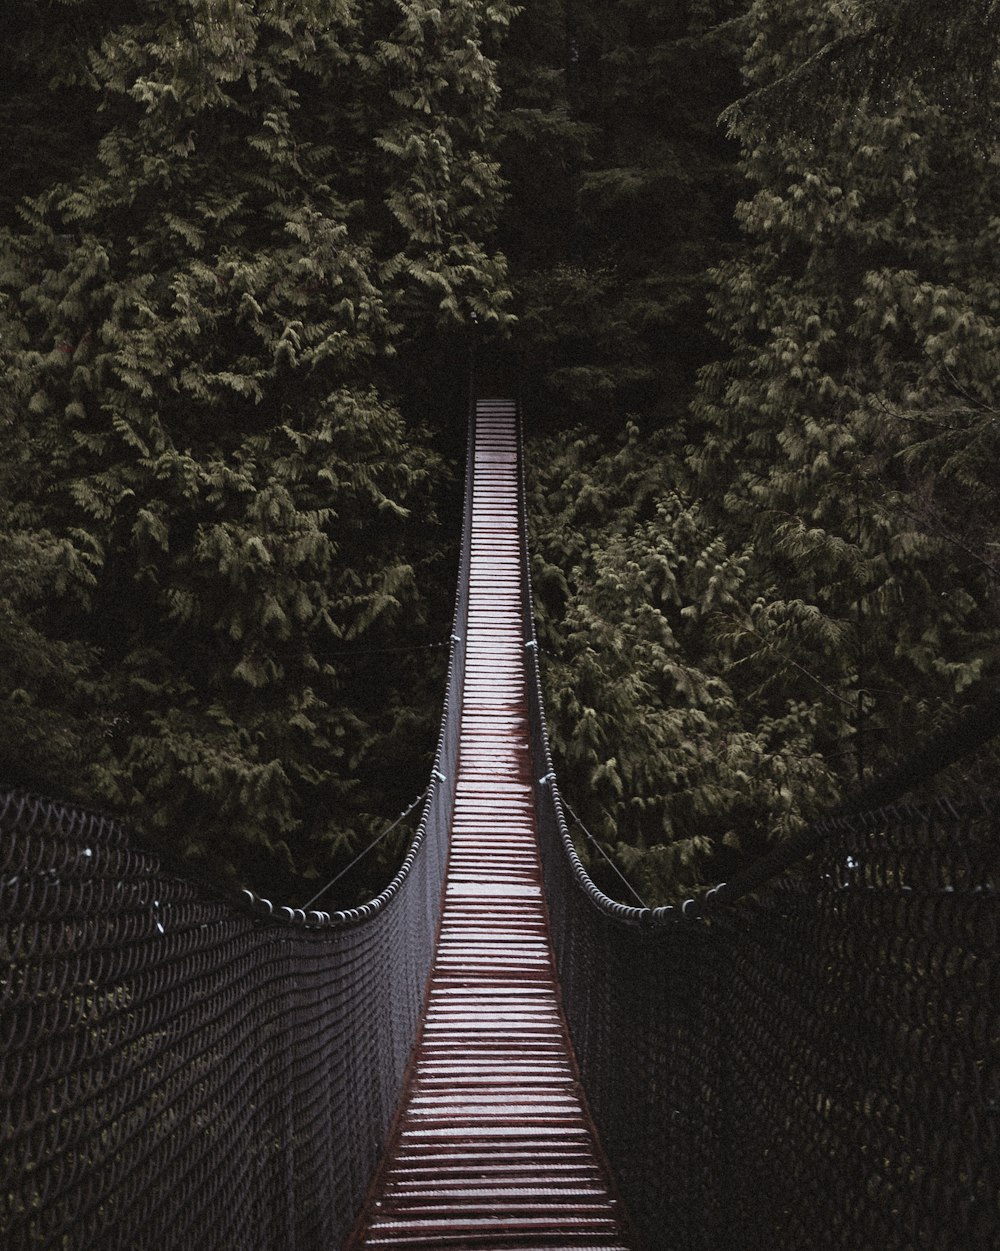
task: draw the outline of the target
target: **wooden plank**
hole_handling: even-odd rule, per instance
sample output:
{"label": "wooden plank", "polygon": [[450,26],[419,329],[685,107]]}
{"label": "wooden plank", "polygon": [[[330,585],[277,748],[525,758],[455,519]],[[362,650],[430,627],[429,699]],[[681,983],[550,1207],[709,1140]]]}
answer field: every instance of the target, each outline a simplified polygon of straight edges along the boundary
{"label": "wooden plank", "polygon": [[624,1220],[608,1179],[581,1091],[559,1002],[547,925],[533,808],[520,602],[522,562],[518,509],[519,471],[515,408],[511,401],[489,400],[478,404],[474,465],[470,599],[462,725],[452,843],[439,940],[422,1031],[396,1129],[351,1247],[520,1251],[628,1251]]}

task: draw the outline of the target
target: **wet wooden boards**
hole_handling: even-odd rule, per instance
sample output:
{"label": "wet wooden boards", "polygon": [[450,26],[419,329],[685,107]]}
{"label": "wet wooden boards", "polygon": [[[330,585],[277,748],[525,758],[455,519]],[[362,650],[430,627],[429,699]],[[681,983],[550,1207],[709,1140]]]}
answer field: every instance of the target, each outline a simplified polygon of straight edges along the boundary
{"label": "wet wooden boards", "polygon": [[477,407],[473,494],[471,584],[457,793],[445,901],[425,1020],[397,1126],[352,1247],[392,1249],[421,1248],[508,1251],[626,1250],[622,1225],[578,1086],[567,1032],[559,1005],[542,891],[529,766],[521,607],[521,539],[518,512],[518,453],[514,404],[506,400],[482,400]]}

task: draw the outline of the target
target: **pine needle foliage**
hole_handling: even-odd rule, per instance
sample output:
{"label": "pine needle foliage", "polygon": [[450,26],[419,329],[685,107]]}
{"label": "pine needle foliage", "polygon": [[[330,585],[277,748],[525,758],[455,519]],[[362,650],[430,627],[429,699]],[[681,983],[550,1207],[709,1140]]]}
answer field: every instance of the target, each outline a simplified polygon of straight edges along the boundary
{"label": "pine needle foliage", "polygon": [[[592,830],[652,902],[723,877],[909,746],[914,725],[934,729],[996,678],[1000,500],[996,478],[1000,308],[995,96],[1000,30],[997,0],[961,0],[943,22],[930,0],[543,1],[522,7],[486,0],[26,0],[0,19],[8,105],[0,122],[7,177],[0,195],[0,753],[7,776],[110,805],[176,848],[268,893],[303,898],[338,857],[351,855],[420,789],[439,705],[441,667],[454,543],[435,527],[456,501],[454,401],[469,339],[514,337],[536,430],[529,466],[537,587],[554,746],[566,790]],[[347,897],[362,895],[374,879],[348,878]]]}
{"label": "pine needle foliage", "polygon": [[[724,532],[755,547],[754,578],[782,587],[782,598],[801,605],[782,627],[789,663],[783,683],[794,689],[802,667],[818,670],[817,690],[831,740],[853,737],[857,777],[901,753],[915,725],[948,718],[996,667],[995,386],[1000,358],[996,212],[1000,187],[990,128],[950,99],[948,87],[972,72],[942,47],[931,74],[912,66],[897,19],[878,17],[870,5],[755,3],[745,71],[756,93],[728,116],[753,194],[739,208],[747,243],[742,255],[717,269],[712,318],[730,354],[704,371],[696,414],[701,441],[690,449],[701,493]],[[866,80],[847,97],[811,72],[816,58],[848,44],[881,49],[878,90]],[[799,101],[794,121],[786,121],[789,92]]]}
{"label": "pine needle foliage", "polygon": [[731,215],[738,188],[734,150],[714,121],[739,92],[739,51],[731,21],[746,5],[740,0],[711,0],[705,3],[565,3],[549,0],[526,8],[514,23],[504,62],[503,157],[513,191],[501,234],[513,259],[519,321],[518,341],[532,391],[551,421],[621,425],[630,410],[673,421],[681,416],[695,370],[711,353],[704,327],[705,273],[732,234]]}
{"label": "pine needle foliage", "polygon": [[[774,674],[780,671],[781,622],[797,609],[768,598],[757,601],[749,577],[753,550],[730,546],[696,500],[677,490],[678,468],[668,440],[629,424],[615,449],[602,453],[596,436],[557,437],[535,449],[531,462],[529,507],[536,553],[533,571],[551,734],[562,786],[587,826],[649,903],[669,902],[680,892],[712,884],[801,826],[806,814],[837,795],[836,772],[815,748],[819,714],[815,699],[774,689]],[[741,635],[756,629],[767,644],[748,652]],[[729,626],[734,620],[743,626],[736,638]],[[590,866],[602,881],[600,860]]]}
{"label": "pine needle foliage", "polygon": [[[708,307],[717,358],[702,367],[694,404],[681,422],[636,393],[622,441],[569,431],[536,448],[532,471],[538,595],[547,647],[545,671],[557,765],[573,806],[650,902],[662,902],[721,876],[911,749],[914,735],[946,724],[996,678],[998,585],[996,394],[1000,346],[995,122],[970,97],[991,83],[999,62],[995,5],[969,0],[950,15],[947,35],[927,3],[756,0],[714,34],[741,47],[746,91],[722,118],[739,149],[746,193],[735,214],[743,240],[717,238]],[[541,345],[558,343],[569,307],[581,353],[567,394],[593,430],[621,424],[614,360],[605,367],[595,342],[619,334],[623,269],[610,250],[582,247],[555,260],[536,305]],[[591,129],[581,135],[580,203],[613,205],[607,221],[625,223],[627,194],[650,208],[636,164],[586,168],[599,140]],[[579,77],[630,100],[642,73],[625,40],[614,54],[580,64]],[[663,379],[683,375],[683,338],[642,356]],[[675,280],[686,264],[677,249],[663,264]],[[643,151],[656,121],[629,140]],[[675,223],[662,212],[655,219],[664,238]],[[616,361],[631,359],[619,337]]]}
{"label": "pine needle foliage", "polygon": [[[497,185],[486,132],[495,94],[492,63],[478,52],[479,24],[503,27],[505,5],[453,4],[442,29],[429,5],[359,7],[340,0],[155,0],[141,6],[60,3],[52,6],[84,38],[53,68],[87,97],[97,123],[78,129],[79,150],[31,181],[0,238],[4,381],[0,441],[5,630],[14,642],[0,669],[0,691],[10,705],[37,708],[36,733],[7,740],[11,769],[48,771],[182,851],[265,891],[290,896],[364,836],[373,797],[360,780],[393,770],[384,753],[397,723],[414,724],[403,682],[411,665],[338,663],[336,656],[428,637],[427,597],[418,583],[422,526],[434,518],[433,479],[441,468],[425,429],[409,426],[380,383],[392,358],[424,324],[503,316],[503,263],[486,242]],[[66,716],[71,740],[34,755],[46,727]],[[429,119],[401,156],[398,114]],[[438,39],[438,59],[410,55],[420,29]],[[430,756],[434,707],[419,720],[429,736],[417,759]],[[393,116],[374,109],[390,75]],[[33,5],[37,36],[48,13]]]}

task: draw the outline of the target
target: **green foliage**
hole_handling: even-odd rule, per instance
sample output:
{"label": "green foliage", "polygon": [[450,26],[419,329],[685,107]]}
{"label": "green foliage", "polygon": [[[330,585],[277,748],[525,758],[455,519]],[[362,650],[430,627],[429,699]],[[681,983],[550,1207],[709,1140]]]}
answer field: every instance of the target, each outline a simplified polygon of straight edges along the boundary
{"label": "green foliage", "polygon": [[403,18],[390,37],[377,41],[373,54],[360,57],[381,108],[374,142],[384,155],[383,182],[391,188],[384,200],[395,223],[398,252],[387,263],[385,274],[394,277],[401,273],[436,297],[442,318],[464,318],[470,311],[485,321],[501,321],[496,295],[506,276],[503,257],[489,254],[482,242],[494,224],[502,189],[497,161],[492,154],[490,132],[495,116],[499,91],[494,64],[483,49],[500,38],[514,10],[507,4],[456,3],[440,7],[431,0],[410,0],[396,5]]}
{"label": "green foliage", "polygon": [[0,753],[7,782],[66,797],[87,793],[95,781],[95,769],[106,757],[106,740],[114,725],[95,703],[95,689],[88,677],[92,657],[85,643],[50,637],[44,630],[37,604],[59,600],[73,584],[91,585],[93,577],[84,552],[46,532],[13,532],[0,538],[0,563],[7,583],[0,605],[0,673],[3,685],[3,716],[0,720]]}
{"label": "green foliage", "polygon": [[989,124],[1000,68],[996,52],[1000,35],[1000,7],[995,0],[964,0],[952,6],[944,23],[935,0],[903,0],[888,6],[877,0],[842,0],[810,9],[807,22],[800,21],[803,13],[788,5],[755,6],[751,38],[764,34],[753,53],[757,60],[750,76],[753,88],[733,111],[767,117],[784,129],[814,131],[820,117],[833,117],[863,101],[890,110],[903,82],[915,85],[930,98],[962,113],[973,127]]}
{"label": "green foliage", "polygon": [[[891,85],[845,100],[810,71],[828,49],[870,45],[874,19],[864,6],[788,5],[761,0],[753,6],[747,72],[757,94],[729,115],[754,195],[739,207],[748,242],[741,256],[718,268],[712,316],[730,355],[705,370],[696,414],[701,442],[690,451],[701,491],[723,531],[755,547],[754,578],[800,606],[781,626],[789,689],[810,668],[832,740],[854,735],[858,773],[900,753],[915,718],[935,720],[994,666],[996,595],[995,381],[1000,359],[996,213],[997,171],[986,132],[928,90],[925,74],[910,74],[902,52]],[[782,125],[791,91],[799,105],[795,120]]]}
{"label": "green foliage", "polygon": [[[931,59],[915,55],[940,26],[923,0],[897,6],[755,0],[746,16],[712,35],[742,42],[748,93],[724,115],[740,150],[748,197],[737,208],[744,241],[727,256],[717,232],[710,311],[719,359],[706,365],[681,437],[658,425],[655,401],[631,392],[647,433],[615,445],[569,436],[536,449],[532,503],[539,556],[537,587],[550,654],[545,670],[557,763],[574,807],[653,903],[727,871],[868,775],[907,753],[915,737],[951,720],[997,668],[996,384],[1000,347],[995,127],[980,109],[963,105],[973,87],[991,82],[997,62],[997,5],[967,3]],[[534,285],[524,320],[545,353],[549,379],[586,416],[588,401],[611,416],[630,362],[622,262],[593,234],[594,246],[571,249]],[[668,238],[675,221],[650,194],[648,153],[657,122],[645,119],[619,144],[644,156],[584,170],[578,190],[591,229],[605,212],[609,229],[652,207],[659,223],[620,245],[654,273],[656,238]],[[658,11],[621,6],[605,29],[614,48],[580,65],[581,90],[592,90],[597,71],[613,128],[654,81],[616,23],[655,21]],[[637,359],[666,379],[681,365],[683,339],[673,334],[659,359],[645,344]],[[686,263],[676,245],[665,265],[675,280]]]}
{"label": "green foliage", "polygon": [[[532,445],[530,508],[553,740],[565,789],[588,824],[653,903],[730,872],[947,717],[997,672],[1000,237],[994,119],[1000,5],[963,0],[943,26],[930,0],[707,0],[621,4],[312,0],[26,0],[0,21],[7,97],[0,135],[9,162],[0,202],[0,751],[8,775],[112,805],[175,846],[273,894],[305,897],[338,856],[352,854],[421,788],[440,701],[442,650],[414,650],[446,634],[457,482],[445,465],[461,441],[448,422],[474,326],[515,338],[527,392],[551,436]],[[370,873],[387,871],[399,845],[389,840]],[[352,899],[375,878],[344,883]]]}
{"label": "green foliage", "polygon": [[[10,649],[0,672],[3,699],[39,709],[35,736],[11,741],[14,765],[60,777],[186,852],[272,892],[297,897],[337,851],[352,849],[426,769],[440,694],[430,695],[405,652],[396,664],[383,649],[446,632],[447,609],[432,628],[423,586],[439,463],[424,428],[408,425],[388,395],[391,360],[424,325],[503,316],[503,264],[486,243],[498,183],[487,149],[494,69],[474,42],[506,21],[504,5],[455,4],[442,22],[430,5],[384,6],[368,13],[331,0],[165,0],[100,16],[97,6],[77,5],[73,79],[89,92],[99,123],[72,163],[58,161],[0,238],[4,333],[0,527]],[[427,735],[385,774],[402,725]],[[64,714],[70,736],[35,752],[46,726]],[[402,116],[427,118],[400,154]],[[436,59],[409,53],[434,30]],[[388,75],[394,80],[390,107],[381,104]]]}
{"label": "green foliage", "polygon": [[[772,689],[784,606],[770,601],[752,603],[748,575],[753,552],[729,547],[697,502],[683,497],[674,485],[676,467],[663,439],[645,438],[631,425],[618,448],[600,455],[595,439],[564,437],[539,446],[533,453],[529,503],[535,549],[535,585],[552,742],[562,785],[593,835],[614,851],[619,865],[649,903],[663,902],[682,890],[716,881],[801,825],[804,815],[836,796],[835,772],[815,750],[818,714],[814,701]],[[757,631],[763,645],[749,651],[732,632],[732,622]],[[590,866],[601,880],[600,861]]]}

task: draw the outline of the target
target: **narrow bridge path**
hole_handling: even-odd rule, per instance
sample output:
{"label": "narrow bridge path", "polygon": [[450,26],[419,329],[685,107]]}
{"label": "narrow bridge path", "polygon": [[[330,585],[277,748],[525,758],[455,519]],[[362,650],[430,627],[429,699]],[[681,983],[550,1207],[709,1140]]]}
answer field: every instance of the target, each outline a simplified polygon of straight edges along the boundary
{"label": "narrow bridge path", "polygon": [[578,1084],[556,985],[541,882],[529,762],[523,638],[519,591],[522,566],[518,497],[519,467],[514,404],[504,400],[482,400],[477,407],[473,497],[471,583],[459,770],[445,901],[424,1024],[397,1124],[353,1247],[560,1251],[577,1248],[626,1251],[625,1233]]}

